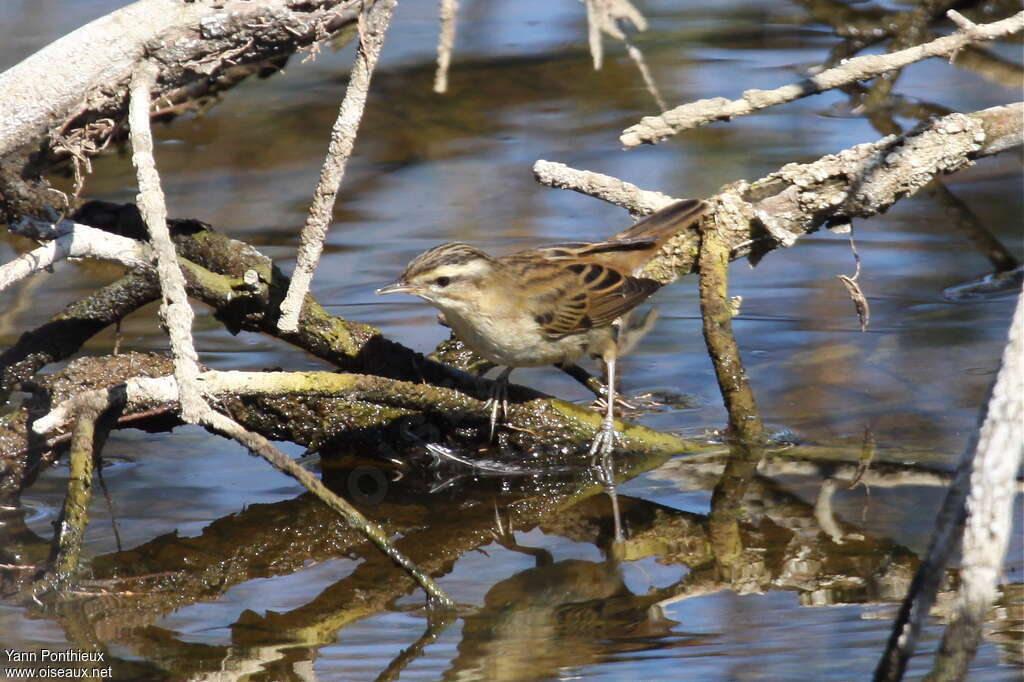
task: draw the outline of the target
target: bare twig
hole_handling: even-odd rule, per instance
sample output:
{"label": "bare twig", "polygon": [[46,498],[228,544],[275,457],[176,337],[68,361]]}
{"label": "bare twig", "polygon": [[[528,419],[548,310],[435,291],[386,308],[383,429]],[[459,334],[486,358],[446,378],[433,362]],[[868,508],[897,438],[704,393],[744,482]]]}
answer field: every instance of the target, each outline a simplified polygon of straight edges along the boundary
{"label": "bare twig", "polygon": [[590,171],[574,169],[562,163],[539,160],[534,165],[533,170],[536,180],[542,184],[561,189],[568,189],[592,196],[625,208],[635,217],[649,215],[679,199],[658,192],[641,189],[629,183],[613,177]]}
{"label": "bare twig", "polygon": [[602,34],[606,34],[618,40],[625,40],[626,36],[622,29],[625,22],[632,23],[638,30],[643,31],[647,26],[647,21],[629,0],[583,0],[587,10],[588,32],[588,40],[595,70],[601,70],[603,63],[603,49]]}
{"label": "bare twig", "polygon": [[149,230],[157,261],[157,271],[163,295],[160,313],[169,333],[175,365],[175,375],[181,388],[181,418],[189,423],[198,424],[208,408],[195,382],[195,377],[199,374],[198,357],[192,341],[191,329],[194,315],[185,290],[185,278],[181,271],[167,225],[166,207],[153,154],[153,143],[149,119],[150,93],[156,82],[158,70],[155,64],[142,63],[132,78],[129,117],[133,153],[132,160],[137,169],[139,187],[138,206]]}
{"label": "bare twig", "polygon": [[0,266],[0,291],[19,281],[39,272],[47,270],[57,262],[70,258],[87,258],[117,262],[131,268],[147,266],[152,256],[151,248],[139,241],[66,220],[56,224],[32,218],[26,218],[10,230],[17,233],[30,223],[41,224],[48,228],[45,238],[49,240],[41,246]]}
{"label": "bare twig", "polygon": [[642,52],[639,47],[635,45],[628,35],[624,35],[623,40],[627,50],[627,53],[636,66],[644,82],[646,89],[655,101],[661,111],[664,112],[668,110],[668,106],[661,94]]}
{"label": "bare twig", "polygon": [[456,21],[458,9],[458,0],[440,0],[439,12],[440,22],[440,31],[437,49],[437,67],[433,89],[437,93],[446,93],[448,86],[448,73],[456,35]]}
{"label": "bare twig", "polygon": [[771,90],[747,90],[737,101],[721,97],[701,100],[677,107],[658,116],[645,117],[638,123],[626,129],[620,137],[620,142],[628,149],[644,143],[654,143],[681,131],[719,120],[725,120],[749,114],[759,110],[881,75],[930,57],[953,55],[970,42],[995,39],[1021,31],[1024,27],[1024,11],[1009,18],[988,24],[965,27],[953,34],[897,52],[883,55],[867,55],[850,59],[840,65],[817,74],[803,81]]}
{"label": "bare twig", "polygon": [[286,295],[281,304],[281,315],[277,327],[283,332],[297,332],[299,317],[323,248],[338,191],[344,176],[347,161],[353,149],[368,93],[372,75],[397,0],[382,0],[376,2],[365,17],[361,15],[359,25],[359,45],[344,98],[340,106],[338,115],[331,132],[329,147],[305,225],[302,231],[295,269]]}

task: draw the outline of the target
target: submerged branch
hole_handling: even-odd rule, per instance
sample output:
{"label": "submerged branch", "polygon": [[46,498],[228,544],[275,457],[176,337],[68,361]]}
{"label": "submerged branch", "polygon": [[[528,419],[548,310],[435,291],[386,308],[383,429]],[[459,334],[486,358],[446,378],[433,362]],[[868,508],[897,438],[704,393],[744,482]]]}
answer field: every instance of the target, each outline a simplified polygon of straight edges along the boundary
{"label": "submerged branch", "polygon": [[[344,518],[346,522],[373,542],[383,553],[409,573],[427,593],[434,604],[446,608],[451,608],[454,604],[441,588],[426,574],[395,548],[385,534],[345,500],[330,490],[316,477],[278,449],[265,437],[247,430],[232,419],[207,407],[203,414],[199,415],[201,425],[235,440],[282,472],[294,478],[329,507]],[[100,411],[112,408],[140,411],[169,404],[180,405],[180,386],[172,375],[158,378],[134,377],[121,386],[80,392],[63,401],[48,414],[32,423],[32,431],[41,435],[57,430],[84,410],[100,407]],[[246,392],[232,384],[229,392],[233,395]],[[208,372],[206,378],[213,382],[222,373]],[[204,396],[212,393],[204,388]]]}

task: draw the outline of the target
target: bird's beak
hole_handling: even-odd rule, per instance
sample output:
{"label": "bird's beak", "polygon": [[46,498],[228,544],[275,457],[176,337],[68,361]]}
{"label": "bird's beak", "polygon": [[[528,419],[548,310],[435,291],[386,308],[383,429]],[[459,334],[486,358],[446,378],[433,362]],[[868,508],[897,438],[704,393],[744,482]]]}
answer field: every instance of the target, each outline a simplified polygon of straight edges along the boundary
{"label": "bird's beak", "polygon": [[375,293],[378,295],[398,293],[405,293],[414,294],[420,288],[415,286],[399,281],[377,289]]}

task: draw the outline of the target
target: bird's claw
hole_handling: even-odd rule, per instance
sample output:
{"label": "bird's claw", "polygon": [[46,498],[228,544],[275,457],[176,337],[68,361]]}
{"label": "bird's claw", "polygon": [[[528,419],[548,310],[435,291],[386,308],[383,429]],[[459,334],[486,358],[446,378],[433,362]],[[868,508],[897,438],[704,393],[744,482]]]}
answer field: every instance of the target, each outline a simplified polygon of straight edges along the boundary
{"label": "bird's claw", "polygon": [[592,459],[592,463],[596,465],[599,457],[604,458],[611,454],[615,446],[621,439],[621,435],[615,429],[615,424],[613,419],[605,417],[591,445],[589,453]]}
{"label": "bird's claw", "polygon": [[492,385],[490,398],[486,402],[484,406],[490,413],[490,417],[489,440],[493,440],[495,435],[499,412],[503,421],[507,415],[509,406],[507,375],[502,375]]}

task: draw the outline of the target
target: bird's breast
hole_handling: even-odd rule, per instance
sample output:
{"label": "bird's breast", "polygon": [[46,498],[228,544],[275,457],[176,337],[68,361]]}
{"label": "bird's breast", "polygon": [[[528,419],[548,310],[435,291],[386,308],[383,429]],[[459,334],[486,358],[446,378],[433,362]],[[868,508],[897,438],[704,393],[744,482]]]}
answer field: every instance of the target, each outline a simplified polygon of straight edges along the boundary
{"label": "bird's breast", "polygon": [[594,345],[593,332],[571,335],[557,339],[547,338],[534,318],[524,314],[516,314],[515,310],[496,310],[477,310],[469,315],[457,310],[445,310],[445,318],[457,336],[476,353],[496,364],[513,367],[540,366],[559,363],[574,362]]}

